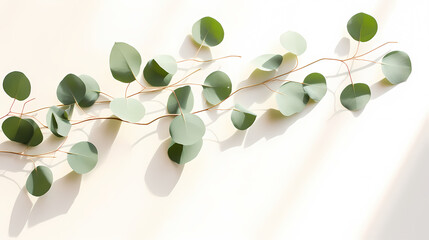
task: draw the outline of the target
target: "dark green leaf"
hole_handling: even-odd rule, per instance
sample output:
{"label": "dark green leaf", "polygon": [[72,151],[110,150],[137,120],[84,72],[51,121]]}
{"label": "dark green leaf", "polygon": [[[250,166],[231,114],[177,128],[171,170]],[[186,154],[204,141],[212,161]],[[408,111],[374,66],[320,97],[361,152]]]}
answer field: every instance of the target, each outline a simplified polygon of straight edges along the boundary
{"label": "dark green leaf", "polygon": [[62,102],[65,105],[76,103],[81,101],[85,95],[86,89],[84,82],[77,76],[73,74],[68,74],[60,83],[58,86],[57,91],[57,97],[61,103]]}
{"label": "dark green leaf", "polygon": [[168,149],[168,155],[171,160],[179,164],[184,164],[192,160],[197,156],[201,149],[203,144],[203,140],[201,139],[195,143],[191,145],[184,145],[176,143],[172,140]]}
{"label": "dark green leaf", "polygon": [[281,64],[283,60],[283,58],[281,55],[271,54],[265,54],[256,58],[252,63],[259,69],[263,71],[272,71],[277,69]]}
{"label": "dark green leaf", "polygon": [[349,110],[351,111],[355,111],[363,109],[371,98],[371,93],[370,89],[368,85],[363,83],[358,83],[354,84],[351,84],[346,87],[342,92],[340,96],[340,100],[343,106]]}
{"label": "dark green leaf", "polygon": [[149,84],[153,86],[167,86],[170,82],[173,76],[177,71],[177,65],[176,61],[173,57],[166,55],[160,55],[149,61],[146,65],[143,71],[144,77]]}
{"label": "dark green leaf", "polygon": [[32,125],[33,129],[33,134],[30,140],[26,144],[29,146],[36,146],[40,144],[43,140],[43,135],[40,129],[40,128],[34,120],[30,119],[23,119],[23,121],[27,121],[28,122]]}
{"label": "dark green leaf", "polygon": [[113,77],[117,80],[125,83],[129,83],[134,81],[140,70],[141,62],[141,57],[137,50],[133,47],[125,43],[121,42],[116,42],[113,47],[110,54],[110,67]]}
{"label": "dark green leaf", "polygon": [[67,136],[71,128],[71,125],[68,119],[65,118],[65,110],[59,108],[55,106],[52,106],[49,110],[46,117],[47,126],[54,135],[58,137],[63,137]]}
{"label": "dark green leaf", "polygon": [[87,75],[79,75],[80,79],[82,80],[84,84],[86,89],[84,97],[78,102],[79,106],[84,107],[89,107],[93,105],[96,101],[98,98],[100,94],[100,88],[96,80],[91,77]]}
{"label": "dark green leaf", "polygon": [[326,79],[325,78],[322,74],[318,73],[312,73],[308,75],[307,75],[305,79],[304,80],[304,85],[303,87],[305,91],[309,96],[312,99],[316,102],[319,102],[325,95],[327,91]]}
{"label": "dark green leaf", "polygon": [[237,129],[241,130],[245,130],[251,126],[254,122],[256,118],[257,115],[249,111],[237,103],[231,114],[231,120],[233,124]]}
{"label": "dark green leaf", "polygon": [[347,29],[352,38],[357,41],[366,42],[370,40],[374,37],[376,33],[378,28],[377,21],[371,16],[367,14],[361,12],[351,17],[347,24]]}
{"label": "dark green leaf", "polygon": [[44,166],[38,166],[37,168],[32,171],[27,180],[26,185],[27,191],[31,194],[38,197],[43,195],[48,192],[51,187],[53,181],[53,177],[52,173],[50,169]]}
{"label": "dark green leaf", "polygon": [[231,81],[227,74],[221,71],[215,71],[210,74],[205,80],[203,87],[203,95],[207,101],[208,102],[213,105],[217,104],[222,101],[229,97],[230,93],[231,93],[232,85]]}
{"label": "dark green leaf", "polygon": [[209,17],[204,17],[199,20],[195,23],[194,24],[192,28],[192,36],[195,41],[199,44],[200,44],[212,47],[217,45],[221,43],[223,41],[224,37],[224,31],[222,26],[218,21],[213,18]]}
{"label": "dark green leaf", "polygon": [[194,104],[194,98],[190,86],[183,86],[185,87],[181,87],[174,90],[174,93],[171,93],[168,99],[167,106],[168,113],[173,114],[179,114],[181,113],[180,108],[181,108],[183,113],[187,113],[191,112]]}
{"label": "dark green leaf", "polygon": [[13,141],[25,144],[29,143],[32,138],[34,133],[34,129],[31,123],[30,122],[15,116],[13,116],[8,118],[4,121],[2,125],[2,129],[7,138]]}
{"label": "dark green leaf", "polygon": [[5,92],[12,98],[14,98],[21,101],[26,99],[30,94],[31,90],[31,85],[29,79],[21,72],[15,71],[6,75],[3,82],[3,87]]}

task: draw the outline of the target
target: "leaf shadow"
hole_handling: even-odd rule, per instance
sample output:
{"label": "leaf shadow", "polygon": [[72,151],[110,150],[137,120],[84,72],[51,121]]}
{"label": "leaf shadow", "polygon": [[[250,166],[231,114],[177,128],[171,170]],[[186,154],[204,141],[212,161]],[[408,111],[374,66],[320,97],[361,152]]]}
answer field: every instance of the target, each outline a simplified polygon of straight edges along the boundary
{"label": "leaf shadow", "polygon": [[18,237],[22,231],[25,225],[30,214],[32,207],[33,209],[33,204],[28,195],[28,193],[25,186],[24,186],[19,193],[16,200],[13,208],[12,211],[9,223],[9,236],[12,237]]}
{"label": "leaf shadow", "polygon": [[384,78],[371,85],[370,90],[371,88],[371,98],[374,99],[375,99],[383,95],[395,87],[397,85],[392,84],[385,78]]}
{"label": "leaf shadow", "polygon": [[350,39],[345,37],[341,38],[335,48],[334,52],[337,56],[342,57],[347,57],[350,52]]}
{"label": "leaf shadow", "polygon": [[95,145],[99,149],[103,149],[103,151],[99,151],[99,160],[97,164],[99,167],[108,156],[111,148],[119,132],[122,122],[117,120],[107,119],[99,123],[98,120],[91,129],[89,136],[88,141]]}
{"label": "leaf shadow", "polygon": [[[28,164],[32,162],[24,157],[18,155],[6,154],[1,154],[0,157],[0,169],[11,172],[26,172],[22,169]],[[25,150],[25,146],[22,144],[17,143],[10,141],[5,141],[0,144],[0,148],[1,150],[17,152],[21,152]]]}

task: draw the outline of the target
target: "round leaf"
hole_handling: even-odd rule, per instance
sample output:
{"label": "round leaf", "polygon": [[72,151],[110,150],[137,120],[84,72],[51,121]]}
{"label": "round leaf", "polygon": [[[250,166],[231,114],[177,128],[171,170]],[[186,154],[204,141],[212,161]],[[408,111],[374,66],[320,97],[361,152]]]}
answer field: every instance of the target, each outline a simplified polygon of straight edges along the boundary
{"label": "round leaf", "polygon": [[367,14],[361,12],[351,17],[347,24],[347,29],[352,38],[357,41],[366,42],[370,40],[374,37],[376,33],[378,28],[377,21],[371,16]]}
{"label": "round leaf", "polygon": [[143,117],[145,113],[145,109],[141,102],[135,99],[127,98],[117,98],[113,100],[112,100],[110,104],[110,108],[114,115],[115,115],[121,119],[130,122],[136,122],[140,121]]}
{"label": "round leaf", "polygon": [[31,194],[38,197],[43,195],[48,192],[51,187],[53,181],[53,177],[52,173],[50,169],[44,166],[39,166],[31,172],[27,180],[26,185],[27,191]]}
{"label": "round leaf", "polygon": [[179,114],[181,113],[180,108],[181,108],[183,113],[187,113],[191,112],[192,109],[194,104],[194,98],[190,86],[183,86],[185,87],[181,87],[174,90],[174,93],[171,93],[168,99],[167,105],[167,109],[168,113],[173,114]]}
{"label": "round leaf", "polygon": [[40,128],[34,120],[30,119],[23,119],[23,120],[28,122],[32,125],[33,129],[33,134],[30,140],[26,144],[29,146],[36,146],[40,144],[43,140],[43,135],[40,129]]}
{"label": "round leaf", "polygon": [[87,75],[79,75],[80,78],[84,84],[86,89],[84,97],[78,102],[79,106],[84,107],[89,107],[93,105],[96,101],[98,98],[100,94],[100,88],[96,80],[91,77]]}
{"label": "round leaf", "polygon": [[370,89],[368,85],[363,83],[357,83],[355,84],[351,84],[346,87],[342,92],[340,96],[340,100],[343,106],[349,110],[354,111],[360,110],[363,109],[370,99],[371,97],[371,93]]}
{"label": "round leaf", "polygon": [[160,55],[149,61],[144,68],[143,72],[145,79],[150,85],[155,86],[167,86],[170,82],[173,76],[177,71],[177,65],[176,61],[173,57],[166,55]]}
{"label": "round leaf", "polygon": [[249,111],[237,103],[231,114],[231,120],[234,126],[239,130],[245,130],[251,126],[254,122],[256,118],[256,114],[253,113]]}
{"label": "round leaf", "polygon": [[34,133],[34,129],[31,123],[25,120],[15,116],[13,116],[8,118],[4,121],[2,125],[2,129],[7,138],[13,141],[25,144],[29,143]]}
{"label": "round leaf", "polygon": [[71,128],[71,125],[68,119],[66,119],[65,114],[65,110],[59,108],[55,106],[52,106],[48,111],[46,118],[46,122],[48,127],[53,134],[58,137],[63,137],[67,136]]}
{"label": "round leaf", "polygon": [[382,70],[387,80],[393,84],[397,84],[406,81],[410,74],[412,70],[411,61],[409,57],[405,52],[399,51],[392,51],[384,56],[382,60]]}
{"label": "round leaf", "polygon": [[201,140],[205,132],[205,126],[202,120],[197,116],[192,114],[186,113],[174,118],[170,125],[169,131],[173,141],[180,144],[185,145],[190,145],[194,144],[200,140]]}
{"label": "round leaf", "polygon": [[116,80],[126,83],[129,83],[134,81],[140,70],[141,62],[141,57],[137,50],[133,47],[125,43],[121,42],[116,42],[113,47],[110,54],[110,69],[113,76]]}
{"label": "round leaf", "polygon": [[61,103],[62,102],[65,105],[76,103],[81,101],[85,95],[86,89],[84,82],[77,76],[73,74],[67,74],[69,75],[65,76],[58,86],[57,91],[57,97]]}
{"label": "round leaf", "polygon": [[208,76],[205,80],[203,87],[203,95],[207,101],[208,102],[213,105],[217,104],[222,101],[229,97],[230,93],[231,93],[232,85],[231,81],[227,74],[221,71],[216,71],[208,75]]}
{"label": "round leaf", "polygon": [[197,156],[201,149],[203,144],[203,140],[201,139],[195,143],[191,145],[184,145],[176,143],[172,140],[168,149],[168,155],[171,160],[179,164],[184,164],[192,160]]}
{"label": "round leaf", "polygon": [[271,54],[265,54],[256,58],[252,63],[259,69],[263,71],[269,71],[276,70],[281,64],[283,60],[283,58],[281,55]]}
{"label": "round leaf", "polygon": [[26,99],[30,94],[31,90],[31,85],[29,79],[21,72],[15,71],[6,75],[3,82],[3,87],[5,92],[12,98],[14,98],[21,101]]}
{"label": "round leaf", "polygon": [[70,166],[75,172],[79,174],[83,174],[87,173],[93,169],[96,165],[98,161],[98,152],[95,146],[89,142],[83,141],[78,143],[74,144],[67,155],[67,160]]}
{"label": "round leaf", "polygon": [[290,31],[283,33],[280,38],[280,41],[283,47],[288,51],[298,56],[304,53],[307,47],[307,45],[306,41],[303,36],[296,32]]}
{"label": "round leaf", "polygon": [[192,36],[195,41],[199,44],[200,44],[211,47],[215,46],[219,44],[223,41],[224,37],[224,31],[222,26],[218,21],[213,18],[209,17],[205,17],[195,22],[192,28]]}
{"label": "round leaf", "polygon": [[309,96],[312,99],[317,102],[318,102],[323,98],[327,91],[326,79],[325,78],[322,74],[318,73],[312,73],[308,75],[307,75],[305,79],[304,80],[304,87],[303,85],[304,90]]}
{"label": "round leaf", "polygon": [[280,87],[277,93],[276,99],[280,112],[285,116],[290,116],[294,114],[302,111],[305,107],[309,100],[309,96],[307,94],[304,90],[302,83],[292,82],[287,82]]}

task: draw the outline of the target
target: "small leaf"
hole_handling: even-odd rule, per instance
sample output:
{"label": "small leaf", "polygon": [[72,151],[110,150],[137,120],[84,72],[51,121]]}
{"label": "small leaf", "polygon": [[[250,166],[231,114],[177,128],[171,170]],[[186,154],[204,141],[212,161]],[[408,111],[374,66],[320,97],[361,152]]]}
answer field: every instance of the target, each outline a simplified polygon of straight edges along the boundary
{"label": "small leaf", "polygon": [[303,85],[304,90],[309,96],[312,99],[316,102],[319,102],[325,95],[327,91],[326,79],[325,78],[322,74],[318,73],[312,73],[308,75],[307,75],[305,79],[304,80],[304,87]]}
{"label": "small leaf", "polygon": [[352,38],[357,41],[366,42],[370,40],[374,37],[377,32],[378,27],[377,22],[373,17],[367,14],[361,12],[351,17],[347,24],[347,29]]}
{"label": "small leaf", "polygon": [[201,149],[203,144],[203,140],[201,139],[195,143],[191,145],[184,145],[176,143],[172,140],[168,149],[168,155],[171,160],[179,164],[184,164],[192,160],[197,156]]}
{"label": "small leaf", "polygon": [[113,100],[112,100],[110,104],[110,108],[114,115],[123,120],[130,122],[135,122],[133,123],[140,121],[143,117],[145,113],[145,109],[141,102],[135,99],[129,98],[117,98]]}
{"label": "small leaf", "polygon": [[79,174],[83,174],[87,173],[93,169],[96,165],[98,161],[98,152],[95,146],[91,142],[83,141],[78,143],[74,144],[67,155],[67,160],[70,166],[75,172]]}
{"label": "small leaf", "polygon": [[33,170],[30,174],[26,182],[26,188],[28,192],[34,196],[38,197],[43,195],[47,193],[51,187],[53,180],[53,176],[51,170],[47,167],[43,166],[39,166]]}
{"label": "small leaf", "polygon": [[393,84],[397,84],[403,82],[407,80],[412,71],[411,61],[409,57],[405,52],[399,51],[392,51],[385,55],[382,60],[382,70],[387,80]]}
{"label": "small leaf", "polygon": [[86,89],[84,82],[77,76],[73,74],[67,74],[69,75],[65,76],[58,86],[57,91],[57,97],[59,101],[65,105],[76,103],[81,101],[85,95]]}
{"label": "small leaf", "polygon": [[167,105],[167,109],[168,113],[173,114],[179,114],[181,113],[180,108],[181,107],[183,113],[187,113],[191,112],[194,104],[194,98],[190,86],[183,86],[185,87],[181,87],[174,90],[174,93],[171,93],[168,99]]}
{"label": "small leaf", "polygon": [[203,95],[207,101],[208,102],[213,105],[215,105],[229,97],[230,93],[231,93],[232,85],[231,81],[227,74],[221,71],[216,71],[209,74],[205,80],[203,87]]}
{"label": "small leaf", "polygon": [[265,54],[258,57],[254,60],[252,62],[257,68],[263,71],[272,71],[277,69],[281,64],[283,60],[283,58],[281,55],[271,54]]}
{"label": "small leaf", "polygon": [[215,46],[219,44],[223,41],[224,37],[224,31],[222,26],[218,21],[213,18],[209,17],[205,17],[195,22],[192,28],[192,36],[195,41],[199,44],[200,44],[211,47]]}
{"label": "small leaf", "polygon": [[343,106],[346,108],[351,111],[355,111],[363,109],[369,101],[371,97],[371,93],[370,89],[368,85],[363,83],[357,83],[355,84],[351,84],[346,87],[342,92],[340,96],[340,100]]}
{"label": "small leaf", "polygon": [[49,110],[46,117],[46,122],[48,127],[53,134],[58,137],[63,137],[67,136],[71,128],[71,125],[68,119],[65,118],[65,110],[59,108],[55,106],[52,106]]}
{"label": "small leaf", "polygon": [[205,126],[202,120],[197,116],[189,113],[185,113],[174,118],[170,125],[169,131],[173,141],[180,144],[185,145],[190,145],[194,144],[200,140],[201,140],[205,132]]}
{"label": "small leaf", "polygon": [[298,56],[304,53],[307,48],[307,44],[306,41],[303,36],[296,32],[290,31],[283,33],[280,38],[280,41],[283,47],[288,51]]}
{"label": "small leaf", "polygon": [[254,122],[255,120],[257,115],[249,111],[237,103],[231,114],[231,120],[234,126],[239,130],[245,130],[251,126]]}
{"label": "small leaf", "polygon": [[14,98],[20,101],[25,100],[30,95],[31,89],[31,85],[29,80],[22,72],[14,71],[6,75],[3,82],[3,88],[6,93],[12,98]]}
{"label": "small leaf", "polygon": [[86,89],[84,97],[78,102],[79,106],[84,107],[89,107],[93,105],[99,97],[100,93],[100,88],[96,80],[91,77],[87,75],[79,75],[80,79],[82,80],[84,84]]}
{"label": "small leaf", "polygon": [[121,42],[116,42],[112,48],[110,55],[110,69],[113,76],[117,80],[125,83],[129,83],[134,81],[140,70],[141,64],[141,57],[137,50],[133,47],[125,43]]}
{"label": "small leaf", "polygon": [[292,82],[287,82],[280,87],[277,93],[276,99],[280,112],[285,116],[290,116],[294,114],[302,111],[305,107],[309,100],[309,96],[307,94],[304,90],[302,83]]}
{"label": "small leaf", "polygon": [[27,144],[31,139],[32,138],[34,133],[34,129],[31,123],[21,118],[14,116],[8,118],[4,121],[2,125],[2,129],[7,138],[11,140],[11,141],[18,142],[23,144]]}
{"label": "small leaf", "polygon": [[33,134],[30,140],[26,144],[26,145],[31,146],[36,146],[40,144],[43,140],[43,135],[40,129],[40,128],[34,120],[30,119],[23,119],[23,120],[28,122],[32,125],[33,129]]}
{"label": "small leaf", "polygon": [[170,82],[173,76],[177,71],[177,65],[176,61],[173,57],[166,55],[160,55],[149,61],[144,68],[143,73],[145,79],[150,85],[155,86],[167,86]]}

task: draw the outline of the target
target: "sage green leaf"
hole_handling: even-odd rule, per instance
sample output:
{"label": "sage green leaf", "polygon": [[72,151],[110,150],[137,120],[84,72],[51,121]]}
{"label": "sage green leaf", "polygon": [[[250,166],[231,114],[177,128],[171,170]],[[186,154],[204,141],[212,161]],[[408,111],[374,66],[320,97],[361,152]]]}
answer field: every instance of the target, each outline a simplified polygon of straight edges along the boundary
{"label": "sage green leaf", "polygon": [[114,115],[123,120],[134,123],[140,121],[143,117],[145,113],[145,109],[142,103],[135,99],[129,98],[117,98],[113,100],[112,100],[110,104],[110,108]]}
{"label": "sage green leaf", "polygon": [[307,48],[307,44],[306,41],[303,36],[296,32],[292,31],[288,31],[288,32],[283,33],[280,38],[280,41],[283,47],[288,51],[298,56],[304,53]]}
{"label": "sage green leaf", "polygon": [[67,155],[67,160],[70,166],[75,172],[79,174],[83,174],[87,173],[93,169],[96,165],[98,161],[98,152],[96,147],[92,143],[85,141],[84,141],[74,144]]}
{"label": "sage green leaf", "polygon": [[192,36],[195,41],[199,44],[200,44],[211,47],[215,46],[219,44],[223,41],[224,37],[224,30],[222,26],[218,21],[213,18],[209,17],[205,17],[195,22],[192,28]]}
{"label": "sage green leaf", "polygon": [[63,137],[68,136],[68,134],[71,128],[71,125],[68,119],[65,118],[65,110],[59,108],[55,106],[52,106],[48,111],[46,118],[46,122],[48,127],[53,134],[58,137]]}
{"label": "sage green leaf", "polygon": [[201,149],[203,144],[203,140],[201,139],[195,143],[191,145],[184,145],[176,143],[172,140],[168,149],[168,155],[170,159],[178,164],[184,164],[192,160],[197,156]]}
{"label": "sage green leaf", "polygon": [[256,118],[257,115],[251,112],[240,105],[236,104],[231,114],[231,120],[234,126],[239,130],[245,130],[251,126],[254,122]]}
{"label": "sage green leaf", "polygon": [[191,145],[196,143],[201,140],[205,132],[205,126],[202,120],[197,116],[189,113],[185,113],[182,115],[176,116],[171,123],[169,129],[172,140],[177,143],[184,145]]}
{"label": "sage green leaf", "polygon": [[65,105],[67,105],[80,102],[83,98],[85,96],[86,88],[84,82],[77,76],[73,74],[69,74],[64,77],[64,78],[60,83],[57,88],[57,97],[59,101]]}
{"label": "sage green leaf", "polygon": [[3,82],[3,88],[6,93],[12,98],[14,98],[20,101],[25,100],[30,95],[31,89],[31,85],[29,79],[22,72],[14,71],[6,75]]}
{"label": "sage green leaf", "polygon": [[43,166],[39,166],[33,170],[30,174],[26,182],[26,188],[28,192],[34,196],[38,197],[43,195],[47,193],[51,187],[53,180],[53,175],[51,171],[48,167]]}
{"label": "sage green leaf", "polygon": [[12,141],[17,142],[24,144],[27,144],[31,139],[34,133],[34,129],[31,123],[21,118],[14,116],[8,118],[4,121],[2,125],[2,129],[7,138]]}
{"label": "sage green leaf", "polygon": [[254,66],[263,71],[272,71],[277,69],[281,64],[283,60],[283,58],[281,55],[271,54],[265,54],[258,57],[254,60],[252,62]]}
{"label": "sage green leaf", "polygon": [[371,93],[370,89],[368,85],[363,83],[357,83],[355,84],[351,84],[346,87],[342,92],[340,96],[340,100],[343,106],[346,108],[351,111],[355,111],[363,109],[369,101],[371,97]]}
{"label": "sage green leaf", "polygon": [[309,96],[312,99],[316,102],[319,102],[325,95],[327,91],[326,79],[325,78],[322,74],[318,73],[312,73],[308,75],[307,75],[305,79],[304,80],[304,84],[303,86],[304,90]]}
{"label": "sage green leaf", "polygon": [[70,120],[74,110],[74,104],[72,104],[70,105],[62,106],[60,109],[64,110],[64,115],[63,113],[62,117],[68,120]]}
{"label": "sage green leaf", "polygon": [[347,29],[352,38],[357,41],[366,42],[370,40],[374,37],[377,32],[378,27],[377,22],[373,17],[365,13],[361,12],[351,17],[347,24]]}
{"label": "sage green leaf", "polygon": [[83,98],[78,102],[79,106],[84,107],[89,107],[93,105],[99,97],[100,93],[100,88],[96,80],[91,77],[87,75],[79,75],[80,78],[83,82],[85,86],[86,90]]}
{"label": "sage green leaf", "polygon": [[405,52],[399,51],[392,51],[385,55],[382,60],[382,70],[387,80],[393,84],[397,84],[403,82],[407,80],[412,71],[411,61],[409,57]]}
{"label": "sage green leaf", "polygon": [[26,145],[31,146],[36,146],[40,144],[43,140],[43,135],[40,129],[40,128],[34,120],[30,119],[24,119],[22,120],[26,121],[32,125],[33,129],[33,134],[30,140],[26,144]]}
{"label": "sage green leaf", "polygon": [[280,111],[284,116],[290,116],[294,114],[302,111],[305,107],[309,100],[309,97],[303,88],[303,84],[295,82],[287,82],[280,87],[277,92],[276,100]]}
{"label": "sage green leaf", "polygon": [[167,86],[170,82],[173,76],[177,71],[177,65],[176,60],[172,57],[168,55],[160,55],[151,60],[149,60],[144,69],[143,72],[145,80],[152,86]]}
{"label": "sage green leaf", "polygon": [[232,85],[231,81],[227,74],[221,71],[216,71],[209,74],[205,80],[203,87],[203,95],[207,101],[208,102],[213,105],[215,105],[229,97],[230,93],[231,93]]}
{"label": "sage green leaf", "polygon": [[190,86],[183,86],[185,87],[181,87],[174,90],[174,93],[171,93],[168,99],[167,105],[167,109],[168,113],[173,114],[179,114],[181,113],[180,108],[181,108],[183,113],[187,113],[191,112],[194,104],[194,98]]}
{"label": "sage green leaf", "polygon": [[121,42],[116,42],[112,48],[110,55],[110,69],[113,76],[117,80],[125,83],[129,83],[134,81],[140,70],[141,64],[141,57],[137,50],[133,47],[125,43]]}

